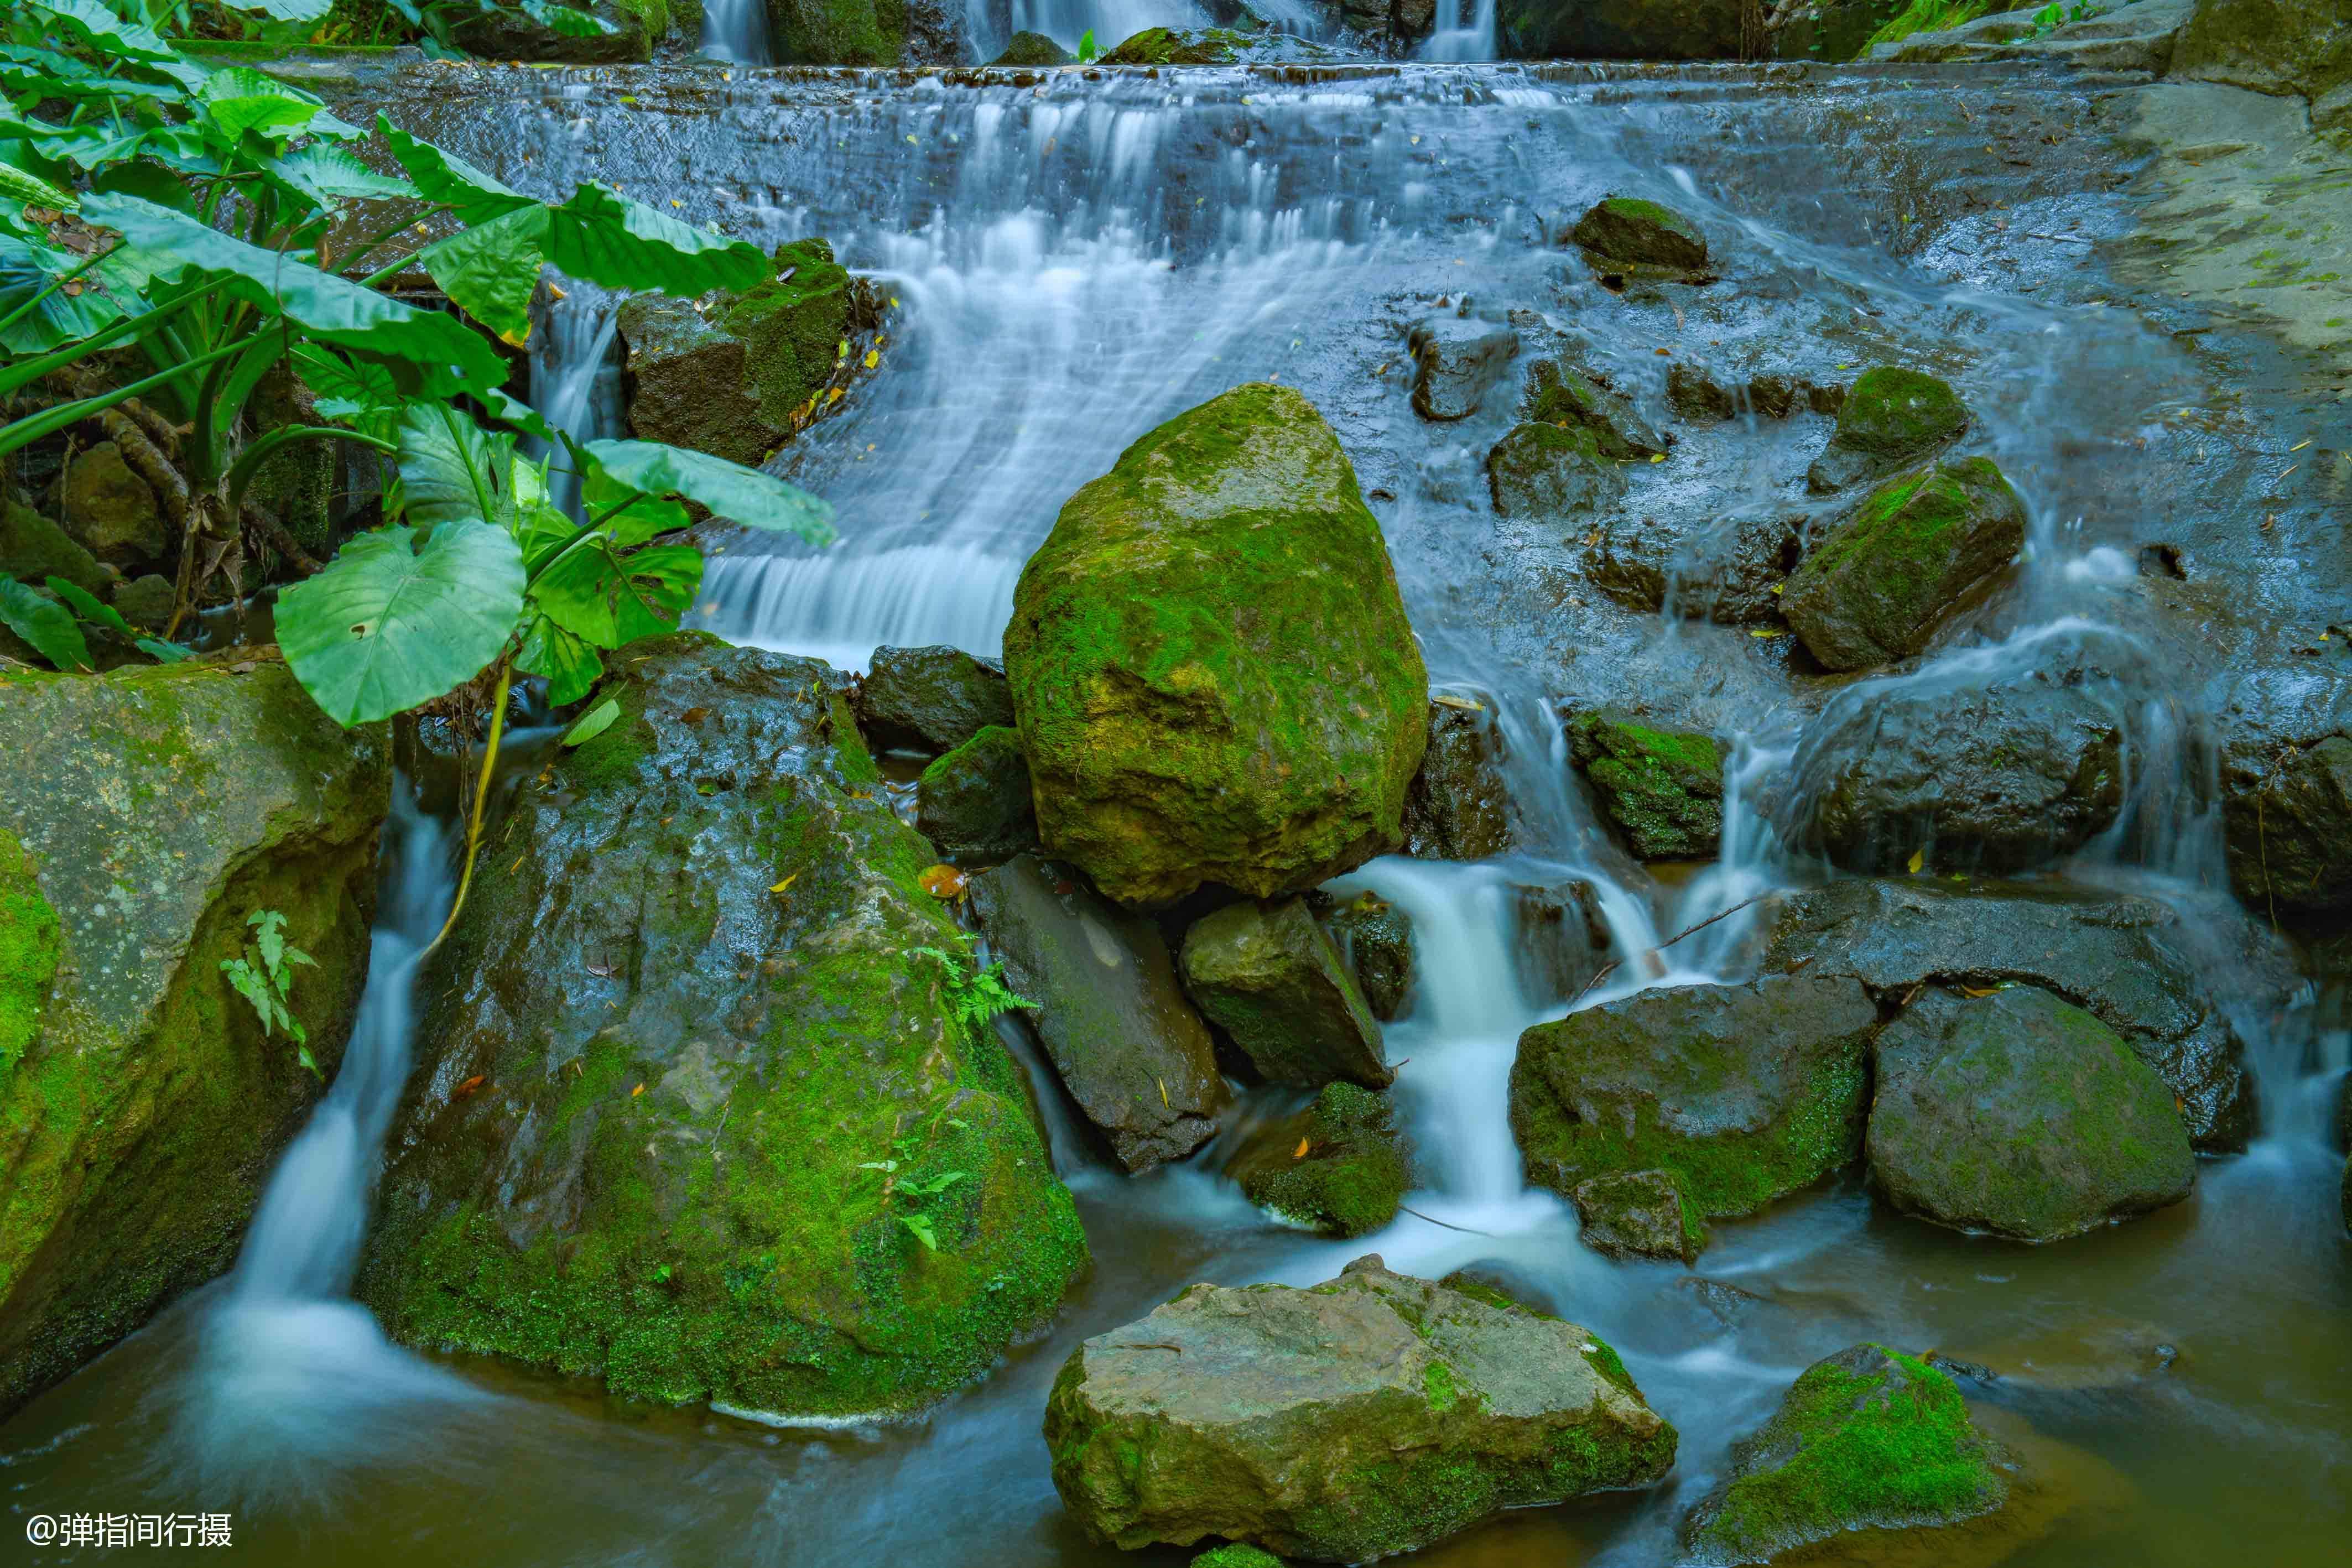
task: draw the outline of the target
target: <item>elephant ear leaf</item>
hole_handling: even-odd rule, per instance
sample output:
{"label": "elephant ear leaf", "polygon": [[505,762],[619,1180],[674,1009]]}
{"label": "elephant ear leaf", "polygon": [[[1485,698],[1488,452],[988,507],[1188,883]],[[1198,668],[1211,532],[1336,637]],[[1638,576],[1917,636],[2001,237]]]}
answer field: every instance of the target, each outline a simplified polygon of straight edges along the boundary
{"label": "elephant ear leaf", "polygon": [[715,288],[745,289],[768,278],[772,268],[769,258],[753,245],[705,231],[605,188],[583,183],[562,204],[548,208],[541,246],[547,259],[566,275],[623,290],[657,290],[681,297],[695,297]]}
{"label": "elephant ear leaf", "polygon": [[275,615],[280,647],[299,680],[329,716],[347,727],[389,716],[444,695],[470,680],[496,658],[515,631],[523,608],[525,578],[520,548],[504,529],[467,519],[436,526],[420,550],[415,529],[397,525],[356,537],[320,573],[281,591]]}
{"label": "elephant ear leaf", "polygon": [[486,434],[471,418],[446,404],[413,405],[402,417],[398,439],[399,465],[407,518],[429,528],[451,521],[486,521],[506,529],[515,515],[513,437]]}
{"label": "elephant ear leaf", "polygon": [[542,205],[536,198],[516,192],[498,180],[429,142],[407,134],[379,112],[377,125],[394,156],[415,185],[418,194],[427,202],[446,204],[459,220],[469,225],[489,222],[510,212]]}
{"label": "elephant ear leaf", "polygon": [[631,440],[602,440],[587,444],[585,450],[612,479],[652,497],[676,496],[698,504],[727,520],[761,530],[793,533],[813,545],[828,545],[835,537],[829,504],[776,477],[710,455],[656,443]]}
{"label": "elephant ear leaf", "polygon": [[24,640],[59,671],[87,671],[95,668],[88,646],[70,611],[5,573],[0,573],[0,623]]}
{"label": "elephant ear leaf", "polygon": [[530,328],[530,305],[545,256],[541,243],[546,226],[545,209],[534,204],[459,230],[425,246],[415,257],[448,298],[513,347],[524,346]]}

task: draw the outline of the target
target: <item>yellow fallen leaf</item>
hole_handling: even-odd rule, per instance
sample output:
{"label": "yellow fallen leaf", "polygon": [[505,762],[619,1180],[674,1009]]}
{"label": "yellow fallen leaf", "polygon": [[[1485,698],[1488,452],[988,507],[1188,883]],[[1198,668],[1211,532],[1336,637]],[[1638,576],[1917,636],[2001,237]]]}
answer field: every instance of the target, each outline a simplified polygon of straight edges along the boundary
{"label": "yellow fallen leaf", "polygon": [[1164,1108],[1173,1109],[1172,1108],[1163,1078],[1157,1080]]}
{"label": "yellow fallen leaf", "polygon": [[843,391],[838,386],[829,389],[826,401],[829,404],[839,400],[843,395]]}
{"label": "yellow fallen leaf", "polygon": [[1303,1135],[1293,1154],[1293,1159],[1304,1159],[1310,1150],[1310,1139]]}
{"label": "yellow fallen leaf", "polygon": [[964,873],[953,866],[940,862],[929,868],[918,875],[919,885],[927,893],[937,898],[950,900],[961,896],[965,891],[968,880]]}
{"label": "yellow fallen leaf", "polygon": [[1908,872],[1916,875],[1922,870],[1924,863],[1924,848],[1913,852],[1906,863]]}
{"label": "yellow fallen leaf", "polygon": [[1663,463],[1665,459],[1664,454],[1654,454],[1648,460],[1653,464]]}
{"label": "yellow fallen leaf", "polygon": [[1998,990],[1999,987],[1974,987],[1961,984],[1958,988],[1963,996],[1974,998],[1991,996]]}
{"label": "yellow fallen leaf", "polygon": [[1465,711],[1485,712],[1484,705],[1475,700],[1449,694],[1436,694],[1431,699],[1438,705]]}
{"label": "yellow fallen leaf", "polygon": [[684,204],[680,199],[673,198],[669,200],[669,204],[673,208],[682,207]]}
{"label": "yellow fallen leaf", "polygon": [[796,880],[799,873],[795,873],[787,875],[772,886],[770,890],[772,894],[781,894],[786,892]]}
{"label": "yellow fallen leaf", "polygon": [[2314,438],[2306,438],[2305,440],[2290,449],[2290,453],[2299,452],[2308,447],[2314,444]]}
{"label": "yellow fallen leaf", "polygon": [[1771,593],[1777,596],[1782,594],[1785,587],[1785,583],[1774,583],[1770,590]]}
{"label": "yellow fallen leaf", "polygon": [[1776,638],[1786,634],[1786,628],[1768,627],[1751,629],[1749,635],[1754,638],[1764,639]]}
{"label": "yellow fallen leaf", "polygon": [[878,366],[879,351],[876,350],[869,350],[864,357],[863,363],[865,368],[870,370]]}
{"label": "yellow fallen leaf", "polygon": [[642,1082],[635,1086],[631,1092],[631,1097],[635,1098],[640,1096],[644,1093],[646,1086]]}

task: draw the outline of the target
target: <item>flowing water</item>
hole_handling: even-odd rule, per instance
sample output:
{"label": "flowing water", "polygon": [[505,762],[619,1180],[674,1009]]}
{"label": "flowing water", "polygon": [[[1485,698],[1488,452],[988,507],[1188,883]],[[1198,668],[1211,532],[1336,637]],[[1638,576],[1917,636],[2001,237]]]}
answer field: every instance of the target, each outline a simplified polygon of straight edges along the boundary
{"label": "flowing water", "polygon": [[[1155,423],[1242,381],[1274,378],[1303,388],[1339,430],[1388,537],[1435,686],[1485,704],[1501,737],[1520,847],[1487,863],[1376,860],[1332,886],[1392,900],[1414,920],[1419,977],[1388,1040],[1423,1185],[1387,1232],[1340,1244],[1271,1226],[1215,1174],[1219,1153],[1130,1180],[1056,1137],[1097,1259],[1056,1326],[977,1385],[906,1426],[815,1431],[607,1403],[594,1388],[394,1350],[341,1294],[407,1044],[408,971],[447,885],[440,829],[397,816],[363,1023],[331,1096],[279,1171],[236,1270],[0,1429],[0,1488],[14,1509],[236,1508],[241,1554],[266,1563],[907,1565],[1177,1564],[1186,1554],[1091,1547],[1058,1507],[1037,1427],[1046,1385],[1077,1340],[1138,1316],[1191,1281],[1316,1282],[1363,1251],[1423,1275],[1479,1263],[1607,1338],[1684,1439],[1675,1475],[1658,1492],[1515,1515],[1415,1556],[1425,1564],[1667,1563],[1675,1521],[1809,1362],[1865,1337],[2045,1372],[2022,1415],[2119,1502],[2013,1560],[2035,1568],[2341,1563],[2352,1484],[2352,1281],[2322,1125],[2345,1046],[2307,994],[2284,1011],[2242,1008],[2269,1121],[2251,1154],[2203,1164],[2190,1201],[2130,1224],[2041,1249],[1964,1237],[1890,1215],[1852,1176],[1720,1227],[1698,1268],[1607,1261],[1579,1245],[1573,1211],[1524,1184],[1505,1110],[1514,1042],[1528,1023],[1639,988],[1737,978],[1755,895],[1822,873],[1783,850],[1766,808],[1822,700],[1741,629],[1623,613],[1578,586],[1560,539],[1492,515],[1482,455],[1512,420],[1505,394],[1455,426],[1414,416],[1404,335],[1424,315],[1460,310],[1516,328],[1524,359],[1566,347],[1607,368],[1658,420],[1674,355],[1772,356],[1817,343],[1846,363],[1909,357],[1954,378],[2035,514],[2026,565],[1909,683],[1956,686],[2030,667],[2054,645],[2094,641],[2133,742],[2133,812],[2082,864],[2215,917],[2211,703],[2116,569],[2139,541],[2137,468],[2164,460],[2197,371],[2083,259],[2058,274],[2004,260],[1941,270],[1906,245],[1904,211],[1932,197],[1874,163],[1889,120],[1965,161],[1984,133],[1929,89],[1869,78],[1844,97],[1752,90],[1750,75],[1660,79],[1431,65],[1317,81],[1231,71],[968,86],[882,73],[715,87],[704,77],[535,80],[515,72],[493,93],[391,89],[394,117],[521,184],[594,176],[771,244],[820,232],[893,298],[882,367],[788,455],[788,472],[836,504],[845,540],[828,552],[744,540],[712,560],[700,618],[730,637],[861,666],[877,644],[942,642],[994,653],[1019,570],[1066,497]],[[1556,706],[1671,692],[1734,740],[1721,859],[1657,881],[1602,832],[1566,758]],[[1612,293],[1553,242],[1563,219],[1612,189],[1675,201],[1737,254],[1727,283],[1677,301]],[[1628,507],[1699,528],[1790,497],[1824,428],[1748,417],[1636,478]],[[1545,989],[1519,962],[1521,889],[1580,883],[1605,925],[1616,967],[1580,998]],[[533,362],[540,406],[589,431],[610,315],[575,295]],[[2119,224],[2105,183],[2034,189],[1990,162],[1969,177],[2049,226]],[[2049,86],[1992,87],[1975,112],[2066,129],[2081,108]],[[2143,1331],[2175,1352],[2161,1375],[2116,1375],[2116,1343]],[[1109,8],[1021,0],[1013,21],[1057,34]],[[1492,0],[1453,1],[1451,37],[1493,27]]]}

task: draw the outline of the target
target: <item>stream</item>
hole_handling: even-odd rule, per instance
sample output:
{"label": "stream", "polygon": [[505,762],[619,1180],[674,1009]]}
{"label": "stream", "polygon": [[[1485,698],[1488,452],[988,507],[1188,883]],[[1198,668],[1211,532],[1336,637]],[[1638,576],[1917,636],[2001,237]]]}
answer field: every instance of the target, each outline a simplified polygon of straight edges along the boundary
{"label": "stream", "polygon": [[[362,1022],[329,1098],[279,1167],[236,1268],[0,1428],[0,1490],[55,1512],[142,1506],[236,1511],[236,1560],[255,1563],[1173,1568],[1190,1553],[1090,1545],[1054,1494],[1038,1419],[1053,1375],[1080,1339],[1137,1318],[1191,1281],[1317,1283],[1364,1252],[1424,1277],[1478,1264],[1609,1341],[1683,1443],[1658,1490],[1513,1514],[1410,1557],[1414,1564],[1664,1564],[1677,1521],[1808,1364],[1863,1338],[2047,1373],[2016,1410],[2112,1501],[2010,1560],[2026,1568],[2339,1563],[2352,1522],[2352,1288],[2326,1128],[2346,1039],[2313,987],[2279,1010],[2219,962],[2207,980],[2250,1043],[2263,1123],[2248,1153],[2202,1161],[2187,1203],[2047,1248],[1966,1237],[1874,1204],[1857,1171],[1715,1231],[1697,1267],[1608,1260],[1579,1244],[1574,1209],[1524,1181],[1505,1112],[1507,1071],[1528,1025],[1642,988],[1736,981],[1755,963],[1752,898],[1826,875],[1773,831],[1809,721],[1890,681],[1957,691],[2088,646],[2130,740],[2129,807],[2067,873],[2163,897],[2193,922],[2224,917],[2211,739],[2218,676],[2150,621],[2133,559],[2157,497],[2188,484],[2208,369],[2124,296],[2097,246],[2129,228],[2127,180],[2096,107],[2064,85],[1986,68],[1968,83],[1863,74],[1781,91],[1748,74],[1484,66],[1494,0],[1444,0],[1424,63],[1366,73],[1224,70],[956,80],[908,73],[408,71],[354,89],[404,123],[523,187],[592,177],[768,245],[823,234],[891,300],[880,366],[781,469],[838,508],[838,546],[732,540],[710,562],[698,620],[730,639],[862,668],[878,644],[998,649],[1017,575],[1066,498],[1153,425],[1243,381],[1300,387],[1339,432],[1387,537],[1434,689],[1483,705],[1501,731],[1519,848],[1479,863],[1379,858],[1330,885],[1397,904],[1420,943],[1417,986],[1386,1039],[1419,1165],[1408,1212],[1379,1235],[1337,1243],[1275,1226],[1215,1172],[1237,1129],[1186,1164],[1126,1178],[1061,1113],[1053,1154],[1083,1216],[1096,1264],[1047,1335],[912,1423],[810,1429],[607,1400],[595,1386],[396,1348],[345,1294],[408,1058],[414,968],[453,890],[452,831],[399,788]],[[1459,310],[1515,329],[1523,359],[1572,346],[1665,423],[1666,368],[1681,358],[1929,365],[1961,389],[2032,514],[2024,565],[1913,674],[1815,692],[1745,627],[1632,613],[1578,585],[1566,543],[1493,514],[1482,459],[1513,418],[1504,398],[1451,425],[1416,416],[1404,334],[1423,317]],[[1733,744],[1722,858],[1653,877],[1611,840],[1568,760],[1557,709],[1665,691]],[[1827,424],[1744,416],[1635,480],[1628,504],[1697,538],[1789,500]],[[1610,290],[1556,242],[1565,222],[1612,191],[1668,200],[1717,235],[1727,277],[1689,307]],[[1531,989],[1515,890],[1567,880],[1591,887],[1618,967],[1580,998]],[[578,295],[541,339],[533,401],[569,430],[611,430],[617,400],[610,304]],[[1013,26],[1115,38],[1191,8],[1128,0],[1013,0]],[[1993,125],[2062,142],[2031,172],[1979,151]],[[766,47],[710,6],[711,52],[741,63]],[[2024,247],[2010,225],[2081,242]]]}

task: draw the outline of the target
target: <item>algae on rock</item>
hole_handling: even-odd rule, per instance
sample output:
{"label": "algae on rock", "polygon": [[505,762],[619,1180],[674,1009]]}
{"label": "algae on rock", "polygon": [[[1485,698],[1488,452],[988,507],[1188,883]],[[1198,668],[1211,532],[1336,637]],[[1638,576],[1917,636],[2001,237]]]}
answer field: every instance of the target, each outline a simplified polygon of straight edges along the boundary
{"label": "algae on rock", "polygon": [[1572,755],[1599,792],[1609,815],[1624,831],[1635,853],[1645,860],[1708,858],[1716,853],[1720,835],[1724,788],[1722,755],[1716,740],[1707,735],[1650,727],[1620,714],[1589,713],[1576,716],[1568,725]]}
{"label": "algae on rock", "polygon": [[1334,1237],[1351,1238],[1368,1234],[1393,1221],[1411,1182],[1405,1143],[1395,1124],[1393,1104],[1386,1094],[1345,1082],[1327,1084],[1310,1106],[1262,1130],[1228,1169],[1251,1201],[1284,1218]]}

